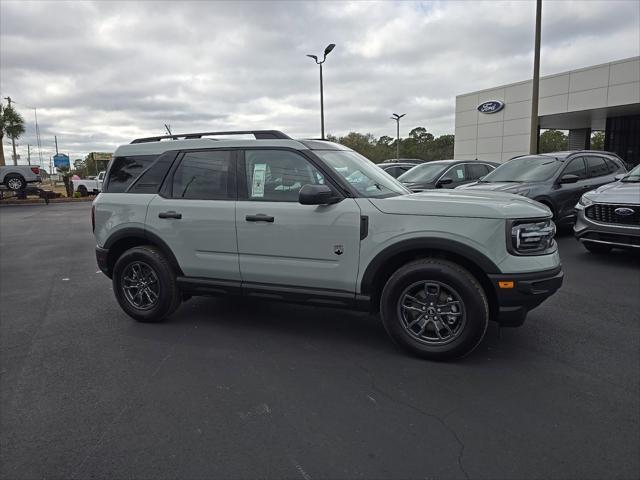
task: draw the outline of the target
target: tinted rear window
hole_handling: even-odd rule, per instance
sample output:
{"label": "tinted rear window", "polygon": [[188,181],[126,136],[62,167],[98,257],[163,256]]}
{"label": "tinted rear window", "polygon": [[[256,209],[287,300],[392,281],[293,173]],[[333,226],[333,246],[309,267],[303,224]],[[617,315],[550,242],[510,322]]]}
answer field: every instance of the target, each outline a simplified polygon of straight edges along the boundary
{"label": "tinted rear window", "polygon": [[157,155],[141,155],[137,156],[114,157],[108,172],[104,191],[108,193],[115,193],[124,192],[140,175],[148,167],[156,160]]}
{"label": "tinted rear window", "polygon": [[176,156],[175,150],[161,155],[139,176],[128,190],[129,193],[157,193],[159,190],[162,183]]}

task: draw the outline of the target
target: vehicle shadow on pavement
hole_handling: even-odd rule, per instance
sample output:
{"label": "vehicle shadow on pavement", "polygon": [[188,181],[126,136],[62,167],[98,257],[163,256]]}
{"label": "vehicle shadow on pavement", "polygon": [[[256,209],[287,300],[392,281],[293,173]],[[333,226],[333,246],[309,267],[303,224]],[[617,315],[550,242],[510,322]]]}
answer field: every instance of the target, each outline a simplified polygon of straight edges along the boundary
{"label": "vehicle shadow on pavement", "polygon": [[[128,334],[154,341],[168,341],[185,345],[209,348],[220,348],[274,351],[280,353],[298,348],[329,354],[356,352],[366,355],[387,356],[391,358],[404,358],[424,361],[405,352],[394,344],[386,332],[378,315],[346,310],[255,300],[227,297],[195,297],[185,302],[167,321],[156,325],[134,324]],[[487,349],[500,348],[499,330],[495,322],[489,322],[486,336],[473,353],[455,362],[482,363],[482,359],[487,357]],[[186,334],[194,328],[197,334]],[[169,329],[173,334],[166,336]]]}

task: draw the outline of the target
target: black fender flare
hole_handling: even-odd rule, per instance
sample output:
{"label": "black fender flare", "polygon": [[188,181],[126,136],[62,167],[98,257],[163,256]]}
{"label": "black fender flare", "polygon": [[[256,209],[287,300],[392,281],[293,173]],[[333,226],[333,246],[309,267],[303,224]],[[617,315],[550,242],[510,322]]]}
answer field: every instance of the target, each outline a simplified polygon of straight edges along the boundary
{"label": "black fender flare", "polygon": [[366,268],[360,284],[360,292],[365,295],[373,293],[372,292],[376,277],[378,273],[388,261],[397,255],[407,252],[421,250],[435,250],[453,254],[463,258],[480,268],[486,274],[497,274],[501,272],[497,265],[485,255],[469,246],[454,240],[439,238],[415,238],[401,241],[387,247],[377,254],[371,261]]}
{"label": "black fender flare", "polygon": [[[116,244],[122,240],[127,239],[139,239],[146,243],[152,244],[158,247],[162,253],[169,261],[175,270],[177,275],[184,275],[176,258],[168,244],[157,235],[140,227],[125,227],[125,228],[118,230],[109,236],[105,242],[102,248],[109,250]],[[111,260],[108,264],[112,265]]]}

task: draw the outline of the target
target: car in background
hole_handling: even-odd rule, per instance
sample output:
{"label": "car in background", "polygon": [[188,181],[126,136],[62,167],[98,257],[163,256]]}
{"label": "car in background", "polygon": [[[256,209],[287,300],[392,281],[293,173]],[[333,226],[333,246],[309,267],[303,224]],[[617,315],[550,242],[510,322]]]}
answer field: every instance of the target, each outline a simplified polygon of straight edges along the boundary
{"label": "car in background", "polygon": [[378,164],[378,166],[393,177],[396,178],[405,173],[416,166],[416,163],[394,162],[384,163]]}
{"label": "car in background", "polygon": [[72,180],[74,192],[75,191],[79,192],[82,197],[86,196],[90,194],[95,195],[99,194],[102,190],[102,187],[105,175],[105,171],[101,171],[96,177],[89,177],[86,179],[74,179]]}
{"label": "car in background", "polygon": [[441,160],[427,162],[416,166],[397,179],[413,192],[419,192],[430,189],[441,188],[453,188],[476,181],[485,176],[495,169],[499,164],[494,162],[473,160]]}
{"label": "car in background", "polygon": [[0,166],[0,185],[4,185],[8,189],[14,191],[19,191],[25,189],[28,183],[38,183],[42,181],[40,170],[39,166],[23,165],[9,165],[5,166]]}
{"label": "car in background", "polygon": [[581,197],[576,207],[578,213],[574,231],[575,236],[584,246],[587,250],[593,253],[606,253],[615,247],[640,249],[640,164],[616,182],[604,185],[597,189],[586,193]]}
{"label": "car in background", "polygon": [[545,205],[551,210],[555,222],[559,225],[574,223],[576,216],[575,205],[584,193],[616,180],[616,176],[627,172],[623,162],[617,155],[608,152],[582,150],[584,151],[567,151],[516,157],[504,163],[478,182],[458,187],[462,189],[498,191],[512,193],[528,197]]}

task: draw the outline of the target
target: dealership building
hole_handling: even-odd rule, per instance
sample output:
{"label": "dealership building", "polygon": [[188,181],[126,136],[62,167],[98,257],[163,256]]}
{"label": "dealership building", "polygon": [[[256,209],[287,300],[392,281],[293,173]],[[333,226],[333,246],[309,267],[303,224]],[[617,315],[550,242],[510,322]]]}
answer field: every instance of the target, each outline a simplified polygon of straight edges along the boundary
{"label": "dealership building", "polygon": [[[538,119],[538,136],[541,129],[569,130],[569,150],[589,149],[592,131],[605,131],[605,150],[615,152],[627,162],[634,165],[640,163],[640,56],[542,77],[539,86]],[[515,156],[529,153],[532,86],[532,80],[525,81],[456,96],[454,158],[459,159],[475,159],[505,161]]]}

